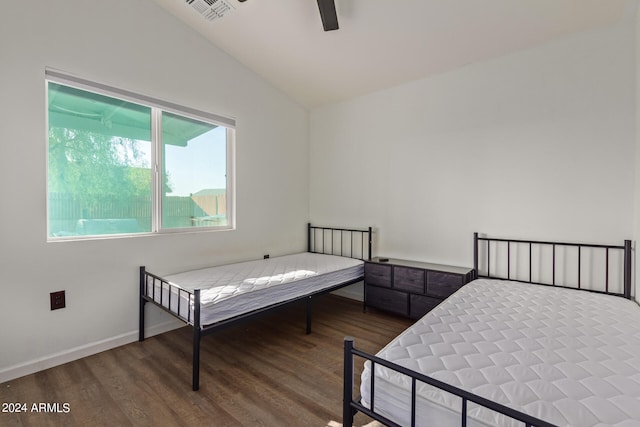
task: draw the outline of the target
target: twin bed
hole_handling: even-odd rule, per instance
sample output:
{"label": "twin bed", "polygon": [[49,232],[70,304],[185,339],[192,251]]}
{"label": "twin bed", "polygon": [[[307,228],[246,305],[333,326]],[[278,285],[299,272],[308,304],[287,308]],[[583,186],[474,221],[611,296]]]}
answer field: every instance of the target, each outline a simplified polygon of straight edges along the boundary
{"label": "twin bed", "polygon": [[147,271],[145,267],[140,267],[140,308],[139,341],[145,340],[145,305],[151,303],[193,327],[192,389],[199,390],[200,342],[203,337],[230,323],[241,321],[287,304],[305,300],[307,305],[306,332],[311,333],[312,298],[316,295],[336,290],[362,280],[364,272],[364,260],[371,258],[371,227],[363,229],[320,227],[308,224],[308,252],[195,270],[163,277]]}
{"label": "twin bed", "polygon": [[[345,426],[352,426],[354,413],[360,411],[390,426],[606,426],[640,426],[640,308],[631,300],[631,242],[617,246],[497,239],[476,236],[474,257],[477,279],[467,284],[397,337],[374,356],[355,349],[353,338],[345,338],[345,377],[343,420]],[[358,399],[354,399],[354,358],[365,362]]]}

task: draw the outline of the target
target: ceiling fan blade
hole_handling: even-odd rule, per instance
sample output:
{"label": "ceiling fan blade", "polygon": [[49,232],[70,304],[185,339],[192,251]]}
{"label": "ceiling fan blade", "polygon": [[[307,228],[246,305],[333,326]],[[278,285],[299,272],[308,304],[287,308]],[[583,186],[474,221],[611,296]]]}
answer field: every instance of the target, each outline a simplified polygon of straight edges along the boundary
{"label": "ceiling fan blade", "polygon": [[336,30],[339,28],[338,23],[337,15],[334,0],[317,0],[322,22],[323,24],[324,31]]}

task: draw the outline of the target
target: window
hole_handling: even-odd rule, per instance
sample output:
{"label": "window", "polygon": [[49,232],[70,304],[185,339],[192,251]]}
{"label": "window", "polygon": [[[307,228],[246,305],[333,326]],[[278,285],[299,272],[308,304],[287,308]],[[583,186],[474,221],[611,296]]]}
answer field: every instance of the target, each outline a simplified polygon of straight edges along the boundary
{"label": "window", "polygon": [[212,115],[64,75],[47,70],[48,153],[47,190],[48,236],[50,240],[116,235],[207,229],[233,229],[233,162],[235,123],[232,119]]}

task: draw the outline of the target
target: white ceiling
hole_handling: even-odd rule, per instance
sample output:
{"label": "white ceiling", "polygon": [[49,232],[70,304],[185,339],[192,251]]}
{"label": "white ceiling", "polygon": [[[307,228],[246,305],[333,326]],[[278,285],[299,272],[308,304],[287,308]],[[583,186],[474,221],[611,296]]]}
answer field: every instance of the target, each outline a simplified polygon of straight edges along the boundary
{"label": "white ceiling", "polygon": [[219,19],[208,21],[183,0],[154,0],[164,8],[276,87],[307,108],[311,108],[394,86],[538,45],[579,32],[619,22],[633,0],[335,0],[340,30],[323,32],[316,0],[251,0],[241,3],[236,0],[226,0],[236,8]]}

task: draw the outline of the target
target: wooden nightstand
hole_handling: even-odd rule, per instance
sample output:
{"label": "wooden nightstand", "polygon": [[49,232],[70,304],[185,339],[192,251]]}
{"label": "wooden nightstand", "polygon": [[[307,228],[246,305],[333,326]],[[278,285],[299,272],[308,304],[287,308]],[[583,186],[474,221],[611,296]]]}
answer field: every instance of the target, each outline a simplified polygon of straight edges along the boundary
{"label": "wooden nightstand", "polygon": [[365,307],[372,307],[416,319],[421,317],[473,278],[473,268],[442,265],[398,259],[391,259],[382,263],[378,257],[365,263],[364,285]]}

